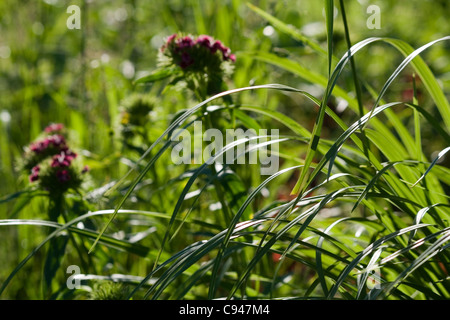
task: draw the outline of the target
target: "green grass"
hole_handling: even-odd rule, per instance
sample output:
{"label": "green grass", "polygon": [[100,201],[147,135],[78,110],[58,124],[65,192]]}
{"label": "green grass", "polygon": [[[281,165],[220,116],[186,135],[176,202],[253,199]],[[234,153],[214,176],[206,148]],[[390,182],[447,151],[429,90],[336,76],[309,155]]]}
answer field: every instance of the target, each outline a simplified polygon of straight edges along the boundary
{"label": "green grass", "polygon": [[[10,49],[10,57],[0,59],[1,118],[0,125],[0,171],[4,182],[0,186],[0,237],[5,240],[0,255],[0,298],[6,299],[350,299],[430,300],[450,298],[449,220],[450,216],[448,154],[450,142],[449,22],[439,16],[449,6],[444,2],[382,2],[382,29],[372,31],[366,27],[366,7],[358,2],[332,1],[307,1],[300,7],[296,1],[186,1],[172,1],[163,3],[127,1],[81,4],[84,22],[81,30],[66,30],[65,1],[32,3],[25,8],[11,1],[0,4],[0,26],[6,30],[0,44]],[[259,165],[228,165],[218,168],[209,163],[176,165],[171,161],[172,137],[178,127],[192,131],[195,120],[202,120],[206,128],[280,129],[280,138],[267,144],[279,143],[280,170],[269,176],[261,176]],[[233,75],[222,93],[205,96],[201,87],[195,94],[170,81],[169,77],[181,75],[172,69],[158,70],[157,54],[164,38],[174,33],[209,34],[231,48],[237,57]],[[52,121],[66,124],[69,142],[90,170],[83,187],[55,201],[54,195],[28,182],[27,174],[19,170],[23,149]],[[73,291],[66,286],[68,266],[73,265],[80,266],[82,287]],[[146,112],[137,116],[139,124],[128,123],[133,97],[143,97]],[[216,151],[215,158],[236,146],[236,142]],[[411,32],[404,21],[426,26]],[[420,14],[428,10],[436,16]],[[58,220],[50,218],[58,211]],[[13,28],[13,21],[23,22]]]}

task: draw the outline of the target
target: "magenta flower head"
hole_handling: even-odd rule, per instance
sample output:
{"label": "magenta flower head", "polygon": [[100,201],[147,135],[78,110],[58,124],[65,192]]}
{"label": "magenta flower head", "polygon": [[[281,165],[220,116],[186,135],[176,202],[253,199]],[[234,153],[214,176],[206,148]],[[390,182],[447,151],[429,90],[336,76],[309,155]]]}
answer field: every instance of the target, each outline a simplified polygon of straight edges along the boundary
{"label": "magenta flower head", "polygon": [[[236,60],[236,56],[232,54],[230,48],[226,47],[222,42],[208,35],[201,35],[196,38],[189,35],[183,35],[173,34],[167,38],[164,44],[161,48],[159,58],[159,65],[163,68],[179,68],[183,77],[178,77],[178,79],[183,78],[188,88],[198,92],[201,91],[209,95],[220,92],[222,87],[222,83],[226,77],[230,75],[232,71],[232,65]],[[202,90],[199,90],[198,86],[203,86]]]}
{"label": "magenta flower head", "polygon": [[166,39],[166,43],[162,46],[160,50],[163,51],[174,41],[177,36],[177,34],[173,34]]}
{"label": "magenta flower head", "polygon": [[63,131],[64,127],[64,125],[59,123],[53,123],[46,127],[44,131],[47,133],[59,133]]}
{"label": "magenta flower head", "polygon": [[53,156],[52,158],[51,167],[69,167],[74,159],[75,159],[78,155],[70,150],[65,150],[67,151],[63,151],[59,154]]}
{"label": "magenta flower head", "polygon": [[61,124],[52,124],[44,129],[43,136],[30,144],[25,150],[21,165],[23,169],[28,175],[28,179],[30,183],[35,184],[45,190],[49,191],[51,197],[55,195],[60,195],[70,189],[78,189],[83,181],[82,174],[87,172],[86,167],[82,167],[76,160],[79,156],[69,148],[66,139],[63,135],[64,126]]}
{"label": "magenta flower head", "polygon": [[37,164],[42,160],[50,156],[61,152],[68,149],[64,136],[58,134],[47,136],[32,143],[25,150],[25,167],[29,169],[33,167]]}
{"label": "magenta flower head", "polygon": [[197,37],[196,43],[211,50],[212,46],[214,42],[214,40],[211,36],[205,35],[201,35]]}
{"label": "magenta flower head", "polygon": [[[214,40],[211,36],[205,35],[201,35],[196,38],[189,36],[178,36],[176,33],[167,38],[165,44],[161,47],[161,51],[169,61],[163,61],[166,63],[173,63],[185,69],[189,66],[193,65],[193,69],[204,71],[203,69],[217,65],[217,62],[220,62],[220,57],[222,61],[235,61],[235,55],[231,60],[231,50],[218,40]],[[188,60],[190,62],[188,66],[185,65]],[[220,51],[220,55],[215,54]]]}
{"label": "magenta flower head", "polygon": [[195,45],[194,41],[190,36],[186,36],[176,40],[176,45],[175,49],[176,49],[186,52],[185,50],[187,50],[191,48]]}
{"label": "magenta flower head", "polygon": [[29,176],[29,180],[30,182],[34,182],[38,180],[39,180],[39,174],[40,168],[38,164],[37,166],[33,167],[31,171],[31,175]]}

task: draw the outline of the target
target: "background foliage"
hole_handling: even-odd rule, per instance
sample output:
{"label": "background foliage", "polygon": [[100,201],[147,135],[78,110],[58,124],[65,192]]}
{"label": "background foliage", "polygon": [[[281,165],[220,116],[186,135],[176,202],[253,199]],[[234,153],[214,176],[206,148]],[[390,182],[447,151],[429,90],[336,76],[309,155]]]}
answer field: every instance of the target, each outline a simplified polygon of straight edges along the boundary
{"label": "background foliage", "polygon": [[[399,101],[417,104],[428,113],[417,124],[415,109],[402,104],[377,115],[365,132],[377,162],[391,164],[377,180],[372,180],[382,169],[369,163],[357,141],[347,142],[332,171],[350,176],[324,183],[326,169],[308,186],[318,188],[301,202],[304,209],[272,219],[266,212],[296,198],[291,194],[301,169],[287,171],[263,187],[245,210],[245,200],[264,180],[256,166],[235,166],[215,180],[213,172],[206,171],[196,180],[179,209],[178,216],[172,215],[183,189],[198,166],[174,166],[167,151],[125,200],[122,210],[92,254],[86,254],[127,190],[157,150],[135,166],[139,158],[173,121],[175,114],[199,104],[189,93],[167,86],[167,81],[136,85],[134,80],[157,68],[157,53],[165,37],[177,32],[197,35],[209,34],[231,48],[237,58],[229,89],[277,83],[308,92],[321,103],[328,81],[327,22],[323,1],[286,0],[282,1],[200,1],[18,1],[6,0],[0,3],[0,217],[1,221],[0,280],[2,284],[32,251],[33,255],[16,274],[2,294],[3,299],[77,298],[103,297],[95,280],[113,279],[135,288],[153,269],[155,261],[167,262],[150,281],[161,281],[143,284],[150,297],[199,299],[225,296],[252,297],[329,297],[342,281],[337,298],[371,298],[364,288],[359,288],[352,266],[360,272],[375,264],[378,253],[387,266],[381,271],[387,287],[396,285],[390,299],[449,298],[447,246],[449,207],[449,159],[444,156],[422,182],[410,189],[440,152],[449,146],[448,110],[439,107],[430,91],[442,91],[448,107],[450,88],[450,41],[439,42],[420,54],[433,78],[416,77],[417,90],[413,91],[413,66],[405,67],[382,97],[382,104]],[[17,169],[24,148],[51,122],[65,123],[72,143],[90,169],[90,177],[82,194],[68,194],[64,207],[68,222],[90,212],[97,212],[38,250],[33,251],[55,228],[46,224],[50,204],[46,195],[29,187],[28,177]],[[352,45],[374,36],[399,39],[414,49],[450,34],[450,22],[444,13],[449,11],[448,1],[345,1],[345,9]],[[274,88],[233,93],[234,104],[243,107],[232,117],[223,109],[216,125],[279,129],[292,140],[282,144],[282,169],[303,164],[314,125],[318,109],[314,102],[298,93]],[[395,47],[379,42],[367,46],[354,55],[358,82],[362,89],[361,101],[367,113],[371,108],[386,81],[405,58]],[[313,163],[317,164],[344,131],[338,121],[348,127],[360,118],[353,74],[347,63],[327,105],[338,117],[326,116],[322,128],[320,150]],[[144,94],[151,111],[137,128],[126,128],[122,115],[133,97]],[[333,43],[333,69],[348,49],[340,5],[335,0]],[[253,221],[257,227],[238,232],[227,247],[209,240],[233,223],[233,216],[242,210],[242,217],[237,222]],[[427,207],[423,222],[431,225],[388,240],[382,252],[368,245],[416,224],[418,211]],[[67,265],[79,265],[85,275],[82,290],[70,291],[65,286]],[[71,3],[81,6],[82,29],[68,30],[66,9]],[[367,29],[367,8],[371,3],[381,7],[381,29]],[[426,245],[414,251],[410,236],[417,240],[427,238]],[[183,253],[188,261],[178,266],[169,259]],[[210,244],[198,257],[193,253],[202,240]],[[103,193],[124,176],[126,181],[109,194]],[[351,211],[364,189],[370,196]],[[298,33],[308,37],[320,50],[299,39]],[[119,285],[115,298],[131,293]],[[332,234],[327,228],[344,217],[352,222],[334,224]],[[134,297],[145,297],[146,290],[139,290]],[[417,161],[409,166],[394,161]],[[347,269],[353,276],[340,279]],[[319,201],[336,196],[336,202]],[[268,232],[271,222],[280,224]],[[131,167],[137,169],[129,176],[125,176]],[[398,287],[397,276],[405,281]],[[245,269],[255,260],[254,269]],[[353,135],[364,141],[364,134]],[[268,252],[257,250],[259,244]],[[282,263],[277,258],[287,254]]]}

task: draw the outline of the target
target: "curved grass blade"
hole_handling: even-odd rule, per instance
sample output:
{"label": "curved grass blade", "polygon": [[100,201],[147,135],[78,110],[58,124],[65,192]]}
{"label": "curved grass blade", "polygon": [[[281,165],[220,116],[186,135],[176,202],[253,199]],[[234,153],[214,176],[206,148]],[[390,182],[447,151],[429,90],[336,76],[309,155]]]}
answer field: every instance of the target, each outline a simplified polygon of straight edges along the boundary
{"label": "curved grass blade", "polygon": [[[322,261],[321,254],[320,250],[317,250],[316,255],[316,259],[317,273],[318,279],[324,293],[324,295],[328,295],[328,290],[322,265]],[[330,232],[333,227],[342,222],[353,218],[349,217],[345,217],[347,218],[343,218],[336,221],[330,225],[324,230],[324,234],[325,234],[329,235]],[[324,237],[320,236],[317,242],[317,249],[322,248],[323,240],[324,242]]]}
{"label": "curved grass blade", "polygon": [[446,148],[440,152],[439,153],[437,157],[436,157],[423,175],[414,183],[412,187],[415,187],[421,180],[425,178],[425,177],[431,170],[434,166],[446,153],[450,151],[450,147],[448,147]]}
{"label": "curved grass blade", "polygon": [[428,111],[416,104],[405,102],[405,106],[406,105],[418,111],[429,123],[433,129],[437,130],[441,137],[444,138],[447,143],[450,144],[450,135],[442,126],[433,115],[428,112]]}
{"label": "curved grass blade", "polygon": [[327,45],[328,51],[327,49],[328,63],[328,71],[329,79],[331,76],[331,72],[333,57],[333,38],[334,16],[334,0],[325,0],[325,12],[327,31]]}
{"label": "curved grass blade", "polygon": [[[171,124],[164,132],[147,150],[137,161],[136,165],[144,159],[153,149],[157,145],[168,135],[198,110],[208,103],[219,98],[235,93],[252,90],[263,89],[271,89],[295,92],[303,92],[300,90],[287,86],[276,84],[270,84],[266,85],[262,85],[235,89],[220,93],[203,101],[185,112],[174,121]],[[131,194],[137,185],[144,177],[157,160],[171,144],[171,141],[167,141],[164,145],[139,174],[134,180],[128,189],[126,193],[121,199],[116,207],[116,211],[103,228],[99,236],[91,247],[89,253],[94,249],[99,239],[106,230],[110,224],[115,218],[119,209],[122,207],[126,200]],[[117,188],[128,176],[134,169],[130,169],[119,181],[115,186],[110,189],[107,193]]]}
{"label": "curved grass blade", "polygon": [[[159,278],[155,286],[148,291],[145,297],[147,297],[154,291],[156,291],[153,297],[155,299],[159,296],[167,285],[176,277],[206,254],[224,242],[220,239],[223,238],[228,230],[224,230],[209,240],[205,242],[194,251],[183,257],[182,260],[177,262]],[[232,233],[233,237],[238,232],[244,229],[259,224],[267,219],[260,219],[258,214],[258,219],[244,222],[237,224]],[[315,197],[311,197],[305,200],[305,204],[316,201]],[[155,288],[160,285],[159,289]],[[151,275],[146,278],[148,280]],[[186,266],[182,263],[186,263]],[[155,271],[150,274],[154,274]]]}
{"label": "curved grass blade", "polygon": [[165,68],[163,69],[159,69],[154,71],[147,75],[143,76],[139,78],[134,81],[134,84],[138,84],[149,83],[165,79],[173,75],[178,75],[179,73],[176,68]]}
{"label": "curved grass blade", "polygon": [[[318,114],[312,132],[312,138],[307,151],[305,161],[305,166],[302,171],[298,180],[292,191],[292,194],[300,193],[301,194],[307,186],[305,179],[306,180],[309,174],[308,171],[314,157],[316,153],[319,142],[327,104],[337,80],[350,57],[369,43],[379,40],[379,38],[368,38],[354,45],[343,57],[339,62],[333,72],[333,74],[330,74],[325,93],[320,105]],[[332,65],[329,62],[329,67]]]}
{"label": "curved grass blade", "polygon": [[298,41],[302,42],[320,54],[327,56],[327,52],[317,43],[307,37],[297,30],[286,24],[280,20],[254,5],[248,2],[247,5],[250,9],[269,22],[273,27],[277,29],[281,32],[286,34]]}
{"label": "curved grass blade", "polygon": [[[289,245],[287,249],[284,250],[285,253],[289,251],[289,249],[293,243],[297,240],[316,214],[327,204],[331,201],[335,200],[338,196],[343,194],[346,190],[354,188],[353,185],[352,187],[344,188],[338,190],[330,194],[324,195],[318,204],[315,205],[299,215],[290,221],[279,231],[273,237],[269,239],[261,249],[256,253],[252,259],[248,264],[245,270],[240,277],[236,282],[228,296],[229,299],[234,295],[237,290],[243,283],[248,276],[250,272],[261,259],[268,251],[283,235],[294,227],[302,220],[306,218],[306,221],[301,225],[299,230]],[[260,241],[260,245],[265,238],[265,237]]]}
{"label": "curved grass blade", "polygon": [[[365,287],[365,285],[369,276],[369,272],[376,269],[375,264],[376,266],[376,262],[379,258],[384,248],[381,246],[374,252],[366,268],[360,276],[359,274],[358,282],[359,280],[357,295],[356,294],[356,299],[360,299],[362,294]],[[377,279],[375,280],[381,282],[381,279]]]}
{"label": "curved grass blade", "polygon": [[393,81],[408,64],[416,57],[421,53],[433,45],[441,41],[450,40],[450,36],[447,36],[430,42],[415,50],[405,58],[402,62],[392,74],[383,86],[375,102],[373,108],[372,106],[371,113],[372,113],[375,107],[377,107],[380,101],[390,85]]}
{"label": "curved grass blade", "polygon": [[429,224],[420,224],[418,225],[410,226],[397,231],[383,237],[377,240],[364,249],[349,265],[345,267],[328,294],[327,299],[332,299],[336,294],[345,279],[350,273],[360,262],[364,258],[372,253],[376,250],[383,244],[401,235],[411,231],[425,227],[430,226]]}
{"label": "curved grass blade", "polygon": [[[435,103],[447,128],[450,127],[450,105],[440,85],[430,69],[420,56],[418,55],[411,61],[411,65],[421,80],[424,86]],[[387,38],[383,40],[392,45],[404,55],[406,56],[412,54],[415,50],[405,42],[398,39]],[[432,45],[437,43],[437,42],[450,40],[450,36],[446,36],[432,42]],[[427,44],[422,47],[428,48],[428,44]]]}
{"label": "curved grass blade", "polygon": [[322,158],[312,173],[307,184],[309,184],[317,175],[320,172],[327,162],[330,162],[328,171],[328,175],[330,175],[330,171],[335,158],[337,157],[337,154],[346,140],[358,130],[366,123],[370,120],[370,118],[375,116],[386,109],[394,106],[402,104],[401,102],[394,102],[379,107],[375,109],[372,115],[367,114],[350,126],[336,141],[330,148],[326,155]]}
{"label": "curved grass blade", "polygon": [[[405,58],[402,62],[392,74],[389,78],[384,85],[373,106],[370,112],[369,118],[371,118],[373,113],[375,109],[378,105],[388,88],[395,79],[406,66],[415,58],[422,52],[438,42],[446,40],[450,40],[450,36],[448,37],[444,37],[428,43],[419,48],[415,50]],[[330,165],[329,172],[331,172],[331,167],[334,163],[334,159],[330,161]],[[366,122],[360,130],[364,130],[367,125]],[[394,40],[385,40],[395,43],[397,42]],[[351,58],[354,55],[350,55]],[[425,73],[424,71],[420,73]]]}
{"label": "curved grass blade", "polygon": [[[205,241],[200,241],[186,247],[182,250],[172,256],[147,275],[133,290],[129,295],[127,299],[131,299],[136,292],[145,285],[150,282],[151,283],[153,288],[157,283],[160,280],[155,281],[151,281],[152,276],[161,270],[169,264],[174,261],[176,261],[179,259],[183,259],[191,252],[195,251],[196,248],[201,246]],[[149,294],[148,292],[145,298],[147,298]],[[149,292],[153,289],[151,288],[150,287]]]}
{"label": "curved grass blade", "polygon": [[[431,209],[435,207],[440,206],[450,207],[450,205],[439,203],[438,203],[423,208],[418,211],[414,221],[415,224],[419,224],[427,212]],[[408,243],[411,243],[416,233],[416,231],[412,231],[409,237]]]}
{"label": "curved grass blade", "polygon": [[295,166],[293,167],[287,168],[279,171],[268,178],[256,188],[249,196],[245,201],[233,218],[228,228],[228,230],[224,238],[222,246],[218,253],[216,257],[216,262],[212,274],[212,278],[209,297],[213,298],[215,294],[217,285],[216,280],[214,282],[215,276],[218,272],[223,253],[228,245],[232,234],[241,216],[256,196],[266,185],[277,177],[284,173],[300,167],[301,166]]}
{"label": "curved grass blade", "polygon": [[365,198],[370,190],[374,187],[375,183],[379,180],[384,173],[392,167],[399,163],[401,161],[397,162],[389,163],[376,173],[376,174],[369,182],[357,200],[351,211],[352,212],[354,211]]}
{"label": "curved grass blade", "polygon": [[[181,257],[178,258],[171,267],[158,278],[154,285],[149,290],[144,297],[146,299],[151,293],[155,292],[152,298],[157,299],[164,290],[172,281],[205,255],[219,246],[222,242],[222,240],[227,231],[228,230],[223,230],[207,241],[203,241]],[[239,224],[235,227],[234,233],[237,233],[247,228],[249,228],[259,224],[265,221],[265,219],[246,221]]]}
{"label": "curved grass blade", "polygon": [[[317,205],[300,215],[291,221],[289,221],[287,225],[278,232],[273,234],[272,238],[267,241],[264,247],[256,253],[252,260],[249,262],[248,266],[236,283],[232,290],[228,296],[229,300],[233,296],[239,287],[244,282],[250,271],[263,256],[276,244],[279,239],[299,221],[311,214],[317,209]],[[379,243],[374,243],[378,246],[390,239],[414,229],[429,226],[428,224],[423,224],[419,226],[414,226],[407,229],[401,230],[400,233],[392,233],[391,235],[384,238],[380,239]],[[411,200],[406,198],[402,198],[391,196],[388,197],[396,201],[400,201],[411,202]],[[359,193],[351,193],[343,194],[344,197],[355,196],[353,197],[359,196]],[[372,194],[373,197],[377,196],[385,199],[386,195]],[[324,200],[327,195],[320,196],[316,198]],[[287,204],[296,204],[295,200]],[[360,255],[359,255],[354,259],[359,259]],[[341,285],[347,286],[347,284],[345,283]],[[354,267],[358,268],[357,263]],[[366,253],[370,255],[370,252]]]}
{"label": "curved grass blade", "polygon": [[[416,259],[412,262],[410,266],[402,271],[397,277],[394,281],[390,282],[384,290],[380,294],[382,298],[390,294],[390,291],[401,282],[405,280],[408,276],[418,268],[447,247],[445,244],[446,242],[450,241],[450,231],[446,231],[443,236],[436,241],[428,248]],[[442,298],[448,298],[447,296]]]}
{"label": "curved grass blade", "polygon": [[[358,105],[359,116],[362,117],[364,113],[364,109],[362,101],[361,85],[358,77],[358,73],[357,73],[355,60],[353,56],[351,56],[350,61],[351,68],[354,85],[356,94],[356,98]],[[341,10],[345,36],[347,47],[349,49],[351,49],[351,43],[345,8],[344,2],[343,0],[339,0],[339,3]]]}
{"label": "curved grass blade", "polygon": [[[342,58],[337,65],[326,86],[326,92],[321,104],[313,131],[313,138],[310,144],[305,161],[305,168],[303,169],[298,181],[292,192],[297,194],[305,185],[304,181],[307,175],[306,171],[314,156],[316,147],[320,138],[320,134],[324,113],[324,108],[329,97],[343,68],[349,59],[358,51],[365,46],[376,41],[383,41],[392,45],[405,55],[408,55],[407,60],[412,59],[411,64],[424,82],[433,99],[436,103],[444,119],[448,119],[448,123],[450,123],[450,106],[445,98],[445,96],[437,83],[430,70],[417,54],[429,46],[434,44],[439,41],[446,40],[450,37],[444,37],[433,42],[417,50],[413,51],[410,46],[401,40],[386,38],[368,38],[354,45]],[[323,81],[312,79],[313,82],[324,85]],[[396,77],[395,73],[388,82],[391,82]],[[381,101],[382,95],[377,98],[378,101],[376,105]],[[384,91],[391,84],[386,85]],[[356,102],[352,105],[357,107]],[[269,59],[266,61],[272,63]],[[373,112],[374,108],[370,111]]]}
{"label": "curved grass blade", "polygon": [[[148,256],[149,248],[145,247],[141,245],[123,240],[117,239],[113,237],[105,235],[104,239],[101,240],[102,244],[131,253],[144,257]],[[0,226],[15,225],[13,226],[26,225],[31,225],[51,227],[51,228],[56,229],[63,227],[61,224],[55,222],[42,220],[15,219],[8,219],[6,220],[0,220]],[[97,236],[99,233],[88,229],[82,229],[71,226],[65,229],[83,236],[87,238],[95,239]]]}
{"label": "curved grass blade", "polygon": [[[183,202],[185,197],[189,191],[191,187],[197,178],[208,166],[213,164],[216,160],[218,158],[226,152],[240,144],[245,143],[251,140],[257,140],[263,136],[258,136],[256,137],[244,138],[233,142],[227,145],[218,152],[199,167],[189,179],[184,188],[175,206],[168,226],[163,239],[161,243],[161,247],[157,258],[154,264],[154,268],[156,267],[159,261],[159,256],[162,252],[164,250],[165,244],[169,238],[170,231]],[[277,139],[260,144],[265,145],[273,143],[277,143],[286,140],[284,139]]]}
{"label": "curved grass blade", "polygon": [[[0,295],[1,295],[9,283],[16,274],[44,245],[63,231],[67,229],[81,233],[88,233],[88,231],[76,228],[71,228],[71,226],[77,223],[93,216],[114,214],[114,210],[103,210],[99,211],[91,212],[80,216],[70,221],[63,225],[59,226],[49,221],[25,220],[20,220],[12,219],[0,221],[0,225],[15,225],[19,224],[38,225],[57,228],[50,234],[23,259],[15,268],[8,277],[2,284],[0,288]],[[165,216],[160,214],[147,211],[131,210],[121,210],[120,213],[139,214],[154,216]],[[113,241],[110,239],[105,239],[104,242]],[[125,242],[115,239],[114,239],[123,244]],[[95,234],[94,237],[97,236],[96,232],[90,232]],[[136,248],[136,244],[131,244]]]}
{"label": "curved grass blade", "polygon": [[409,244],[405,247],[396,251],[388,256],[382,259],[379,264],[379,268],[391,261],[397,258],[401,255],[413,249],[415,249],[425,244],[429,241],[434,239],[440,235],[441,234],[446,232],[450,230],[450,227],[447,227],[432,234],[428,235],[425,237],[414,242]]}

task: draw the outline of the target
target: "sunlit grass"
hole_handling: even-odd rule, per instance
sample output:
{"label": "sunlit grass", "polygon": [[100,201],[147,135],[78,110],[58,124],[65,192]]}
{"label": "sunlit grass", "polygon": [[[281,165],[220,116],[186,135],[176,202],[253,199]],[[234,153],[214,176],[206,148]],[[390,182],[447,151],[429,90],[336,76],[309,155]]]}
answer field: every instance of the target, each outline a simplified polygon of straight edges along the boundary
{"label": "sunlit grass", "polygon": [[[121,52],[99,54],[87,46],[81,56],[70,57],[84,66],[73,74],[73,82],[50,71],[59,59],[47,60],[13,51],[12,56],[17,59],[20,88],[4,101],[13,104],[24,103],[19,111],[7,109],[12,119],[0,123],[2,172],[6,178],[0,199],[0,232],[8,249],[0,253],[4,263],[0,275],[0,297],[23,299],[87,299],[91,298],[178,299],[448,299],[450,295],[448,242],[450,206],[449,197],[450,170],[445,159],[450,146],[448,86],[442,84],[442,74],[450,71],[428,59],[448,59],[440,49],[449,47],[450,37],[443,32],[413,43],[410,38],[385,37],[380,29],[374,35],[351,26],[359,23],[355,5],[334,1],[312,2],[304,9],[324,27],[322,36],[311,36],[281,11],[258,3],[247,4],[239,1],[202,7],[194,1],[183,7],[174,3],[160,4],[161,14],[152,24],[165,31],[150,37],[138,28],[142,18],[130,14],[127,35],[132,37]],[[210,163],[175,165],[170,158],[176,128],[192,129],[195,120],[203,121],[211,128],[280,129],[279,146],[280,170],[269,176],[261,176],[259,165],[226,165],[218,168]],[[41,124],[63,121],[91,173],[84,188],[61,197],[59,221],[48,219],[53,195],[28,183],[26,175],[4,169],[15,167],[24,147],[41,132]],[[191,91],[176,87],[177,77],[169,82],[166,77],[182,73],[157,71],[156,55],[164,37],[179,31],[195,34],[208,34],[212,24],[214,35],[237,53],[233,79],[226,81],[230,89],[214,95],[199,87]],[[151,102],[139,126],[130,126],[126,98],[137,93]],[[67,266],[80,266],[82,287],[74,291],[67,287]],[[78,52],[77,40],[88,41],[93,29],[87,28],[80,34],[71,34],[72,46],[66,52]],[[185,28],[180,12],[186,10],[196,24]],[[121,59],[135,62],[132,77],[122,68],[131,67]],[[124,283],[127,287],[100,285],[104,280]],[[259,32],[270,25],[277,39]],[[34,64],[36,73],[26,71],[21,61]],[[23,132],[9,123],[26,125],[31,129]],[[227,145],[215,152],[217,157],[235,145]],[[105,43],[115,39],[99,29]],[[371,63],[379,65],[379,74],[372,75]],[[401,80],[411,74],[415,82],[406,84]],[[59,21],[54,7],[46,14]],[[154,47],[133,47],[142,40]],[[151,3],[133,10],[152,9]],[[239,27],[250,34],[234,34]],[[43,36],[57,39],[57,35],[45,32]],[[47,76],[52,80],[43,83],[39,78]],[[393,63],[376,62],[383,57]],[[24,280],[25,272],[34,275]]]}

